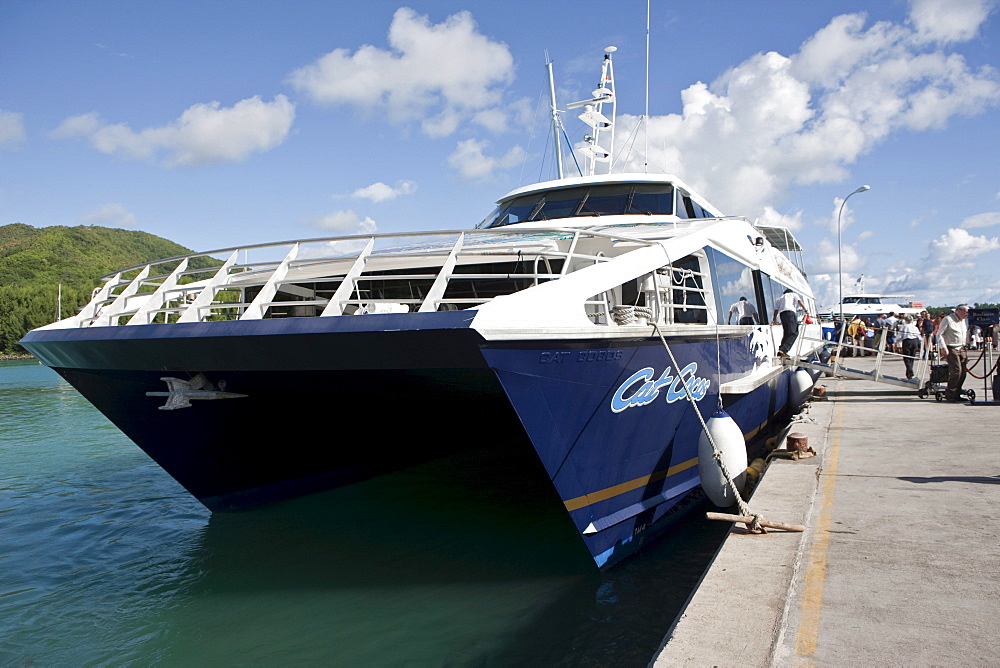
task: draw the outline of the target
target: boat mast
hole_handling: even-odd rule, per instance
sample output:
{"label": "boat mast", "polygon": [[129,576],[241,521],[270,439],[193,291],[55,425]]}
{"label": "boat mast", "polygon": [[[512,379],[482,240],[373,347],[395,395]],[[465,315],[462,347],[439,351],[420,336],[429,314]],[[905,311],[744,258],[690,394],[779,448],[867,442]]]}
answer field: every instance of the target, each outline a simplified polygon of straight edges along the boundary
{"label": "boat mast", "polygon": [[[616,97],[614,91],[614,79],[611,55],[617,48],[609,45],[605,50],[600,83],[592,93],[593,98],[568,104],[567,109],[584,107],[584,112],[579,115],[580,119],[592,128],[592,133],[585,136],[586,145],[580,150],[588,154],[588,176],[594,176],[597,162],[610,162],[614,141],[614,120],[616,112]],[[601,131],[610,131],[610,149],[605,149],[598,144]],[[604,103],[611,104],[611,120],[601,113]]]}
{"label": "boat mast", "polygon": [[557,107],[553,73],[552,62],[547,58],[546,66],[548,74],[550,93],[550,103],[552,118],[552,127],[553,139],[556,152],[557,175],[559,179],[564,179],[564,173],[561,143],[561,139],[559,131],[561,124]]}
{"label": "boat mast", "polygon": [[[608,162],[614,153],[614,127],[616,120],[616,98],[614,94],[614,75],[611,54],[617,50],[617,47],[610,46],[605,48],[605,57],[602,70],[602,81],[599,90],[604,88],[605,92],[603,97],[610,98],[606,100],[611,106],[611,121],[610,126],[606,128],[610,134]],[[600,111],[603,103],[598,105],[598,111]]]}

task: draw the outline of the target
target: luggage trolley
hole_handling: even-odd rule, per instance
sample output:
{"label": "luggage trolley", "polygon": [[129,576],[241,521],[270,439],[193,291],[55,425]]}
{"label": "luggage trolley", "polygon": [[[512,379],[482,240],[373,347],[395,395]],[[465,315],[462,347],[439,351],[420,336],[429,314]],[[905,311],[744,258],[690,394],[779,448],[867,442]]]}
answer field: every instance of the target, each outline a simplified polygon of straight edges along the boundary
{"label": "luggage trolley", "polygon": [[[937,401],[943,401],[948,379],[948,364],[931,364],[929,378],[923,387],[917,391],[920,398],[926,398],[932,393]],[[967,397],[970,402],[975,402],[975,391],[967,388],[960,391],[960,396]]]}

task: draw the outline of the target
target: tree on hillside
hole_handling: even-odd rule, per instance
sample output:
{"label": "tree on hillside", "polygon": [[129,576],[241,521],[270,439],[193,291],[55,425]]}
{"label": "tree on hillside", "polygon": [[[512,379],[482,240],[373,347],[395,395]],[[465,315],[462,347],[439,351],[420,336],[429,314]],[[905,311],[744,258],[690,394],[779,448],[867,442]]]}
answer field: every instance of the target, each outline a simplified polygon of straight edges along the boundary
{"label": "tree on hillside", "polygon": [[[25,352],[17,343],[29,330],[54,321],[57,316],[58,291],[62,289],[62,317],[69,317],[89,301],[92,290],[100,284],[99,277],[119,269],[163,258],[189,254],[189,250],[165,239],[144,232],[91,226],[35,228],[22,223],[0,226],[0,354],[19,354]],[[191,268],[205,268],[221,264],[211,258],[196,258],[190,264]]]}

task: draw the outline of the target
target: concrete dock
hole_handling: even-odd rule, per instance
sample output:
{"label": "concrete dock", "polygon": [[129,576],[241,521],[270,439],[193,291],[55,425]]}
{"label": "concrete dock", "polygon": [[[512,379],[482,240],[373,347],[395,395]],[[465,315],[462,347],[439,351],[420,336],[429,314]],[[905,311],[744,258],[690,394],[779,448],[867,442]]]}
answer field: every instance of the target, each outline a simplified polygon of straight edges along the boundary
{"label": "concrete dock", "polygon": [[[751,510],[773,521],[805,524],[806,533],[776,532],[751,536],[739,524],[725,542],[652,663],[655,667],[685,665],[749,666],[850,665],[996,665],[1000,657],[1000,406],[952,404],[917,398],[914,392],[866,381],[822,377],[817,384],[827,386],[827,401],[813,401],[791,429],[806,434],[818,457],[797,461],[773,460],[749,503]],[[969,377],[965,385],[984,399],[982,382]]]}

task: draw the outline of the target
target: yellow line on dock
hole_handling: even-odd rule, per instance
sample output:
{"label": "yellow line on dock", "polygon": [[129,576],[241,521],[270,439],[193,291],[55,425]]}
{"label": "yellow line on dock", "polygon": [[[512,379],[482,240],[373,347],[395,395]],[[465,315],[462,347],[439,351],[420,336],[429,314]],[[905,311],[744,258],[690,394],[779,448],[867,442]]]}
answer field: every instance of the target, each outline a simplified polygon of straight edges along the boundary
{"label": "yellow line on dock", "polygon": [[811,549],[809,566],[806,573],[801,616],[796,639],[796,653],[803,657],[812,657],[816,651],[827,566],[827,562],[833,515],[833,507],[839,451],[841,440],[841,423],[845,404],[838,402],[831,436],[828,456],[822,474],[821,503],[815,538]]}

